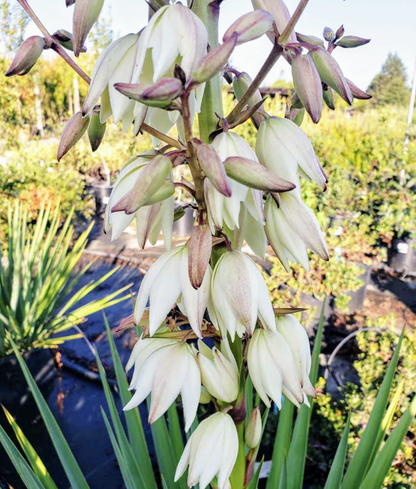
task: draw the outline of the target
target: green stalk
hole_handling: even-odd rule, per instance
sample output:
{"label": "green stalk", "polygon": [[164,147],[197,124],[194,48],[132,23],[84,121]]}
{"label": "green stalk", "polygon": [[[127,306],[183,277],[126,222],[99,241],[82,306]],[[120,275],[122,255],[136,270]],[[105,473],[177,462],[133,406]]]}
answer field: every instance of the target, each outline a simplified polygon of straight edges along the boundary
{"label": "green stalk", "polygon": [[[201,109],[199,116],[199,126],[200,138],[203,142],[208,143],[210,134],[217,129],[218,119],[217,115],[223,117],[222,93],[221,88],[220,75],[217,75],[206,83]],[[218,24],[220,3],[216,0],[195,0],[192,7],[195,14],[199,16],[206,26],[208,33],[208,42],[211,50],[218,46]]]}

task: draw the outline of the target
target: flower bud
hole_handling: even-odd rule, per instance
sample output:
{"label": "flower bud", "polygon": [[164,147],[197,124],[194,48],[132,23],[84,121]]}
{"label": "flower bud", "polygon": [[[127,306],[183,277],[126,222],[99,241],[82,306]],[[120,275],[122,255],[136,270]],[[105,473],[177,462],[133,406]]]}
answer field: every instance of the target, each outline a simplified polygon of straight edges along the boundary
{"label": "flower bud", "polygon": [[296,185],[279,177],[265,167],[261,165],[256,161],[241,157],[229,157],[224,162],[225,171],[229,177],[238,182],[251,188],[265,191],[276,192],[284,192],[292,190],[296,187]]}
{"label": "flower bud", "polygon": [[208,266],[211,257],[212,243],[212,238],[209,226],[205,225],[201,225],[193,228],[188,246],[189,250],[188,257],[188,268],[189,278],[192,286],[196,289],[200,287],[204,279],[206,270]]}
{"label": "flower bud", "polygon": [[[271,14],[276,25],[277,30],[279,34],[282,34],[289,21],[291,17],[288,9],[283,0],[252,0],[253,7],[256,9],[260,9],[265,10]],[[288,39],[287,43],[292,43],[296,42],[296,35],[293,30]],[[275,35],[272,31],[268,36],[271,41],[274,43]]]}
{"label": "flower bud", "polygon": [[91,146],[92,151],[95,152],[99,147],[103,139],[105,133],[106,127],[106,123],[101,123],[99,114],[93,113],[90,119],[90,123],[88,129],[88,136]]}
{"label": "flower bud", "polygon": [[239,378],[237,364],[228,346],[228,350],[222,344],[223,352],[214,347],[212,350],[199,340],[198,343],[199,352],[197,354],[197,360],[201,373],[202,383],[213,397],[221,401],[229,403],[235,401],[238,395],[239,387]]}
{"label": "flower bud", "polygon": [[300,127],[304,119],[305,111],[305,109],[303,108],[301,109],[293,109],[292,111],[289,119],[293,121],[296,125]]}
{"label": "flower bud", "polygon": [[344,35],[345,31],[344,27],[342,24],[337,30],[335,34],[335,40],[339,40]]}
{"label": "flower bud", "polygon": [[331,110],[335,110],[335,99],[334,92],[332,88],[327,86],[326,89],[323,90],[323,98],[326,104]]}
{"label": "flower bud", "polygon": [[73,18],[73,37],[74,53],[77,58],[81,51],[87,37],[92,27],[97,20],[103,6],[104,0],[76,0]]}
{"label": "flower bud", "polygon": [[[67,49],[71,51],[74,51],[73,41],[73,37],[71,33],[63,29],[60,29],[53,34],[53,37],[58,41],[60,45]],[[86,53],[87,49],[84,44],[84,47],[83,45],[80,52]]]}
{"label": "flower bud", "polygon": [[205,387],[202,387],[201,390],[201,394],[199,402],[201,404],[209,404],[212,400],[212,398],[208,391]]}
{"label": "flower bud", "polygon": [[[253,80],[251,78],[247,73],[243,72],[234,78],[233,83],[234,92],[237,100],[240,100],[246,92],[248,88],[252,83]],[[260,91],[256,90],[252,97],[248,100],[247,104],[249,108],[253,107],[261,101],[262,97]],[[263,115],[257,112],[252,115],[251,118],[257,130],[264,119]],[[264,107],[262,105],[260,108]]]}
{"label": "flower bud", "polygon": [[218,154],[212,146],[204,143],[200,143],[197,148],[197,155],[199,163],[202,169],[207,177],[218,192],[227,197],[231,197],[231,191],[223,164]]}
{"label": "flower bud", "polygon": [[343,38],[336,42],[336,45],[341,47],[344,48],[353,48],[362,46],[370,42],[372,40],[370,39],[366,39],[355,36],[344,36]]}
{"label": "flower bud", "polygon": [[5,75],[7,77],[16,75],[23,76],[29,72],[35,64],[42,53],[45,45],[45,42],[43,38],[38,36],[31,36],[24,41],[20,46],[8,70]]}
{"label": "flower bud", "polygon": [[192,80],[198,83],[203,83],[207,81],[217,74],[227,63],[230,56],[237,44],[237,34],[233,33],[223,44],[212,50],[204,57],[196,70],[192,74]]}
{"label": "flower bud", "polygon": [[332,88],[351,106],[353,96],[340,67],[334,58],[324,49],[324,48],[316,47],[310,51],[310,55],[317,69],[322,81]]}
{"label": "flower bud", "polygon": [[319,46],[324,47],[324,41],[323,41],[319,38],[314,36],[306,35],[300,33],[296,33],[297,40],[300,42],[306,43],[313,46]]}
{"label": "flower bud", "polygon": [[170,174],[172,169],[171,161],[165,155],[158,155],[150,161],[139,175],[135,184],[131,191],[127,193],[124,197],[113,206],[110,212],[116,212],[123,211],[127,214],[132,214],[138,210],[141,206],[153,204],[162,200],[165,195],[171,195],[172,183],[166,182],[166,180]]}
{"label": "flower bud", "polygon": [[310,56],[308,55],[299,55],[294,58],[292,62],[292,72],[293,80],[296,92],[302,104],[310,116],[313,122],[317,123],[320,119],[322,111],[322,85],[320,77],[316,68]]}
{"label": "flower bud", "polygon": [[83,117],[81,112],[76,112],[67,123],[61,135],[60,141],[58,149],[57,160],[60,161],[63,156],[79,141],[87,130],[90,121],[90,117]]}
{"label": "flower bud", "polygon": [[183,89],[183,86],[180,80],[176,78],[162,78],[153,85],[143,84],[115,83],[114,85],[115,89],[129,98],[140,102],[149,106],[163,108],[169,106],[181,93]]}
{"label": "flower bud", "polygon": [[369,94],[362,90],[358,87],[351,81],[347,79],[348,86],[350,87],[352,93],[354,98],[357,99],[363,100],[367,100],[372,98],[372,95]]}
{"label": "flower bud", "polygon": [[330,28],[329,27],[325,27],[323,32],[323,36],[326,41],[331,42],[335,39],[335,35],[334,31]]}
{"label": "flower bud", "polygon": [[262,430],[262,422],[261,415],[259,407],[255,407],[249,417],[245,431],[245,443],[249,448],[253,449],[257,447],[261,442]]}
{"label": "flower bud", "polygon": [[272,29],[273,19],[272,15],[265,10],[254,10],[256,11],[245,14],[236,20],[227,30],[223,37],[223,42],[225,42],[235,34],[237,34],[237,45],[257,39],[267,32]]}

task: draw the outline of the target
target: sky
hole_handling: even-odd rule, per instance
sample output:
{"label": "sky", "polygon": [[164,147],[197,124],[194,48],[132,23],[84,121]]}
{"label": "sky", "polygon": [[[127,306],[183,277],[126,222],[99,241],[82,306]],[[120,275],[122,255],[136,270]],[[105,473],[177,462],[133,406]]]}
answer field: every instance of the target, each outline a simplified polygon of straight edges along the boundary
{"label": "sky", "polygon": [[[360,48],[352,49],[337,48],[334,52],[334,56],[341,66],[346,77],[364,90],[379,71],[389,52],[398,53],[406,66],[409,79],[413,76],[416,52],[416,0],[311,0],[296,28],[301,33],[322,37],[323,27],[328,26],[335,30],[343,23],[346,34],[359,36],[372,39],[370,43]],[[105,0],[103,14],[112,16],[113,29],[117,36],[139,31],[147,22],[147,6],[144,0]],[[253,78],[271,50],[271,43],[264,35],[262,38],[238,47],[234,51],[231,62],[236,69],[248,72]],[[65,0],[31,0],[30,4],[46,26],[52,32],[60,28],[72,31],[72,8],[65,8]],[[252,9],[251,0],[224,0],[221,7],[220,33],[224,32],[235,19]],[[290,68],[284,60],[280,60],[274,67],[266,80],[266,84],[271,84],[278,78],[290,79]],[[289,10],[293,12],[299,0],[285,0]],[[28,35],[38,34],[36,26],[31,24],[28,28]]]}

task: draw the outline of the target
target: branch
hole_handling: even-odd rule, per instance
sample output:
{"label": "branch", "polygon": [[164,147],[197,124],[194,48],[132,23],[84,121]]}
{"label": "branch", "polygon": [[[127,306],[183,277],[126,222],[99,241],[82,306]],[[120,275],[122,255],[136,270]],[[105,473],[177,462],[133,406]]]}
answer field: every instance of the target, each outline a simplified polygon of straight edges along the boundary
{"label": "branch", "polygon": [[184,149],[182,145],[176,140],[156,129],[145,123],[142,123],[141,127],[140,129],[166,143],[172,147],[182,150]]}
{"label": "branch", "polygon": [[301,0],[292,16],[279,38],[278,43],[283,46],[288,40],[295,26],[306,7],[309,1],[310,0]]}

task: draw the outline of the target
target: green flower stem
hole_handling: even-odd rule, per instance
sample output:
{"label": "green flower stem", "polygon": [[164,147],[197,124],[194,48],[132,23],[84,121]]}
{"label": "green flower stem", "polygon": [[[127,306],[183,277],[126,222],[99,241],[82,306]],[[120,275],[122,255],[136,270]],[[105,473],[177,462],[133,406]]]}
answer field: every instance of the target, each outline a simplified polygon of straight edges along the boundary
{"label": "green flower stem", "polygon": [[236,425],[238,435],[239,445],[238,453],[236,462],[233,470],[230,477],[230,481],[232,489],[243,489],[244,487],[246,467],[245,448],[244,436],[245,430],[245,424],[243,420]]}

